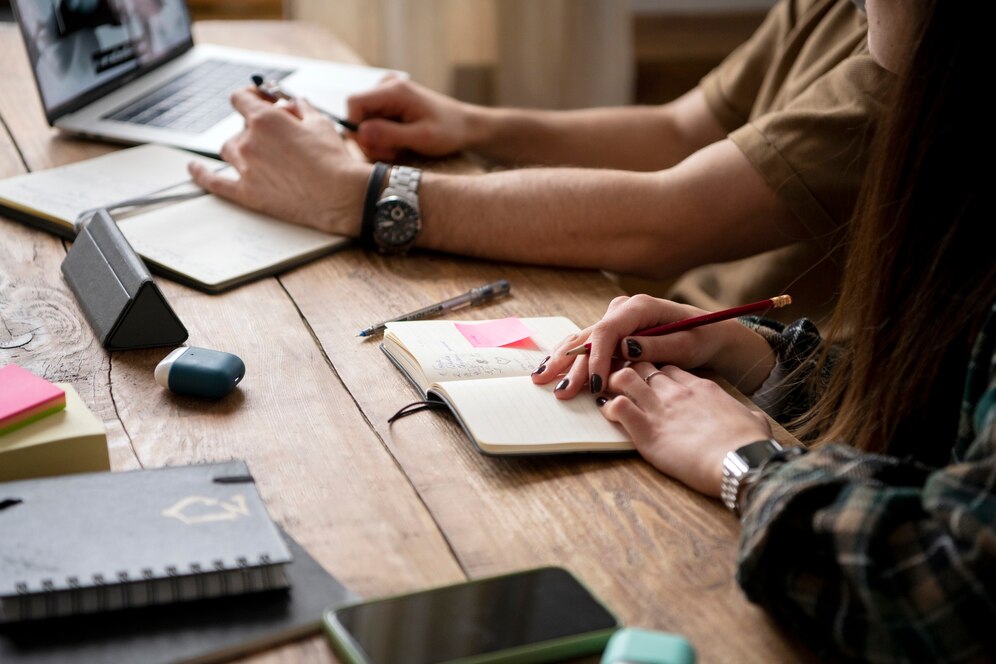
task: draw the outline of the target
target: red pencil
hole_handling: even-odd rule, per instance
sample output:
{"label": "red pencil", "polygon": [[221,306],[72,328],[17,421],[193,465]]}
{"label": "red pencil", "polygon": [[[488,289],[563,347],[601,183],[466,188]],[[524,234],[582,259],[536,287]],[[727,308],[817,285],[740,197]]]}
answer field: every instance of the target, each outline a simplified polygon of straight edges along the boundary
{"label": "red pencil", "polygon": [[[779,308],[791,304],[791,297],[787,295],[780,295],[775,297],[731,308],[657,326],[639,331],[627,336],[661,336],[698,327],[703,325],[726,320],[748,314],[773,308]],[[590,350],[591,346],[590,342],[567,351],[566,356],[573,356],[587,354]]]}

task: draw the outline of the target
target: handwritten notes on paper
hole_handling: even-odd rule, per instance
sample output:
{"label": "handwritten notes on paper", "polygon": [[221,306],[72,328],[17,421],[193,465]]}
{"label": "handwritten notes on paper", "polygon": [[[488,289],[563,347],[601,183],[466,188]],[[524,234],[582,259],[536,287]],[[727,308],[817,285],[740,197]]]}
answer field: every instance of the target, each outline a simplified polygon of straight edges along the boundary
{"label": "handwritten notes on paper", "polygon": [[456,328],[474,348],[497,348],[511,345],[530,339],[532,332],[518,317],[511,317],[503,319],[494,320],[477,323],[454,323]]}
{"label": "handwritten notes on paper", "polygon": [[528,376],[552,349],[568,335],[579,331],[574,323],[563,317],[529,318],[529,325],[519,322],[527,331],[529,346],[524,348],[517,342],[499,347],[476,347],[457,328],[455,322],[442,320],[389,323],[384,342],[390,337],[393,343],[404,348],[413,360],[410,371],[422,374],[420,381],[426,387],[435,382],[509,376]]}

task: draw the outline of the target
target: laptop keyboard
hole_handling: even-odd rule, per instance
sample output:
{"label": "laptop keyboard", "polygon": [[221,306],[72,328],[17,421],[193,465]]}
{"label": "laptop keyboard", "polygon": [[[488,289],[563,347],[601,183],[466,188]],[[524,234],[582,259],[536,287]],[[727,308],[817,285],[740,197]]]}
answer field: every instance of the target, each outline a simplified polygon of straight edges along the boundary
{"label": "laptop keyboard", "polygon": [[229,115],[232,111],[229,99],[232,92],[251,83],[251,77],[255,74],[261,74],[266,79],[280,80],[293,72],[249,64],[217,60],[207,60],[170,80],[154,91],[104,115],[103,119],[164,128],[191,133],[203,132]]}

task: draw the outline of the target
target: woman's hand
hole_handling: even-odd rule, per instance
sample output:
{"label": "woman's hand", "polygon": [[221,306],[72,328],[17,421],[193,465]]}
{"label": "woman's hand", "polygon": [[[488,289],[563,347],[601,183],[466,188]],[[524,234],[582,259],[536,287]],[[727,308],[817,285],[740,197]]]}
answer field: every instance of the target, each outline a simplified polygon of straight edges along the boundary
{"label": "woman's hand", "polygon": [[220,156],[239,172],[237,180],[192,163],[189,169],[194,182],[211,193],[243,206],[286,221],[332,233],[357,235],[362,214],[362,202],[371,168],[348,154],[343,141],[331,121],[304,100],[284,106],[277,106],[259,97],[254,88],[245,88],[231,95],[233,107],[245,117],[245,129],[225,143]]}
{"label": "woman's hand", "polygon": [[[662,336],[634,337],[632,332],[708,313],[694,307],[644,295],[631,297],[617,297],[611,303],[601,321],[562,342],[533,376],[533,382],[544,384],[562,376],[555,391],[557,398],[567,399],[574,397],[587,385],[591,393],[597,394],[603,391],[612,368],[613,358],[671,364],[687,369],[711,368],[747,394],[753,393],[767,377],[774,365],[775,357],[769,345],[761,336],[734,320],[724,321]],[[592,343],[589,354],[572,357],[565,356],[567,351],[586,342]]]}
{"label": "woman's hand", "polygon": [[709,496],[720,496],[723,460],[727,453],[749,443],[771,437],[771,428],[764,415],[749,410],[714,382],[700,378],[674,366],[666,366],[659,370],[648,362],[640,362],[612,374],[608,379],[607,392],[616,395],[611,398],[599,397],[602,413],[609,420],[621,424],[630,436],[640,454],[662,472]]}
{"label": "woman's hand", "polygon": [[407,80],[389,74],[376,88],[351,96],[348,100],[348,119],[359,125],[358,131],[352,135],[369,160],[395,161],[401,151],[408,150],[427,156],[444,156],[471,147],[471,130],[474,107],[433,91]]}

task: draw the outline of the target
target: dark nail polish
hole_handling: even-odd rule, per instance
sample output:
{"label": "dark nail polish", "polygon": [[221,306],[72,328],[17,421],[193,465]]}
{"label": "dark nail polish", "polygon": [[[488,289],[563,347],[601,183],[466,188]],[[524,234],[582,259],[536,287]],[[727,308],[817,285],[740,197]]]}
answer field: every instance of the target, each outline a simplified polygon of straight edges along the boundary
{"label": "dark nail polish", "polygon": [[629,357],[634,358],[640,357],[642,353],[642,348],[639,343],[632,339],[627,339],[626,344]]}
{"label": "dark nail polish", "polygon": [[590,380],[590,385],[591,393],[594,394],[601,392],[602,385],[602,381],[601,377],[597,374],[592,374]]}
{"label": "dark nail polish", "polygon": [[541,363],[532,373],[532,375],[537,375],[542,373],[546,368],[546,364],[550,358],[548,355]]}
{"label": "dark nail polish", "polygon": [[602,407],[603,406],[608,402],[608,398],[604,397],[605,396],[601,396],[596,399],[596,403],[598,407]]}
{"label": "dark nail polish", "polygon": [[567,388],[569,384],[569,378],[565,378],[559,382],[555,387],[555,391],[561,391]]}

